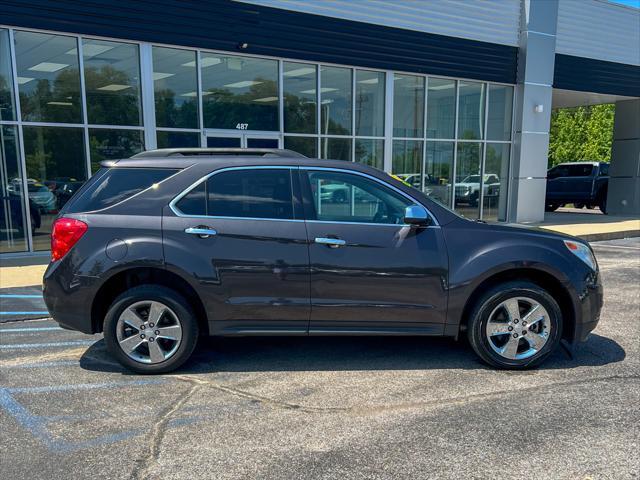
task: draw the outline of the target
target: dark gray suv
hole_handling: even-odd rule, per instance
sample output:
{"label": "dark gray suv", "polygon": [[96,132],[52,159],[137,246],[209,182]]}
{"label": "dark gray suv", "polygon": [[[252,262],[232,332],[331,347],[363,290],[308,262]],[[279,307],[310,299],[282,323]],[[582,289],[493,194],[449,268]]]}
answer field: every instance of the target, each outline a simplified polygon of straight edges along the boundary
{"label": "dark gray suv", "polygon": [[110,351],[122,364],[140,373],[169,372],[187,361],[201,335],[403,335],[467,336],[473,349],[488,364],[502,368],[525,368],[541,363],[564,339],[570,343],[584,340],[596,326],[602,305],[602,288],[596,260],[589,246],[578,239],[542,230],[467,220],[385,173],[360,164],[306,158],[284,150],[155,150],[131,158],[107,163],[68,202],[52,228],[52,261],[44,276],[44,297],[52,317],[64,327],[87,333],[103,332]]}

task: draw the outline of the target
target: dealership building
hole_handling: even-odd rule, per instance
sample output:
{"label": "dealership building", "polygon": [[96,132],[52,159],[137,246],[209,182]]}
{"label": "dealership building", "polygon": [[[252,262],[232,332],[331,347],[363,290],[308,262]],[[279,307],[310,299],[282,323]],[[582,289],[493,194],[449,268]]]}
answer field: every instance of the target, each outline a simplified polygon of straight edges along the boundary
{"label": "dealership building", "polygon": [[144,150],[171,147],[252,147],[293,149],[307,156],[361,162],[390,172],[469,217],[502,221],[534,222],[543,220],[551,110],[558,107],[611,103],[617,104],[607,206],[612,214],[640,214],[640,10],[600,0],[134,0],[125,1],[106,0],[2,0],[0,12],[0,256],[12,256],[49,250],[49,228],[59,209],[104,160],[127,157]]}

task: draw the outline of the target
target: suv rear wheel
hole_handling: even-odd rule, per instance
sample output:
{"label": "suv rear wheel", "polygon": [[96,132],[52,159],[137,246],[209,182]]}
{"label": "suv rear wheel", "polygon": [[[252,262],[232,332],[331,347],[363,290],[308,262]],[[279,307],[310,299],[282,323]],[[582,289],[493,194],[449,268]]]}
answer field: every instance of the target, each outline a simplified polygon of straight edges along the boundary
{"label": "suv rear wheel", "polygon": [[143,285],[131,289],[116,298],[106,314],[104,325],[104,335],[108,349],[122,365],[138,373],[165,373],[180,367],[191,355],[196,345],[198,336],[198,326],[194,313],[186,300],[175,291],[158,285]]}
{"label": "suv rear wheel", "polygon": [[491,289],[480,298],[472,312],[469,320],[468,337],[473,350],[487,363],[495,367],[507,369],[521,369],[533,367],[539,364],[556,349],[562,335],[562,316],[559,306],[546,290],[533,283],[521,281],[516,281],[501,284]]}

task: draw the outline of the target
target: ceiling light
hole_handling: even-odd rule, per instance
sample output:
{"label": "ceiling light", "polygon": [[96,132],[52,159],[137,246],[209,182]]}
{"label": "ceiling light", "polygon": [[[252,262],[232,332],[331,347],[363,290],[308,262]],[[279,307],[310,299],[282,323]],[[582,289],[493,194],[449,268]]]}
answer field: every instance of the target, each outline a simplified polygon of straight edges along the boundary
{"label": "ceiling light", "polygon": [[18,76],[17,79],[18,84],[20,85],[25,84],[33,80],[34,80],[34,78],[28,77],[22,77]]}
{"label": "ceiling light", "polygon": [[[339,90],[336,88],[325,87],[320,89],[320,92],[323,93],[333,92]],[[315,94],[316,92],[316,90],[315,89],[312,89],[308,90],[302,91],[299,93],[310,94]]]}
{"label": "ceiling light", "polygon": [[378,78],[376,77],[374,78],[363,80],[358,81],[357,83],[364,84],[378,84]]}
{"label": "ceiling light", "polygon": [[229,84],[224,85],[224,87],[231,88],[242,88],[260,84],[265,83],[261,81],[239,81],[241,82],[237,82]]}
{"label": "ceiling light", "polygon": [[68,102],[50,101],[46,103],[49,105],[66,106],[71,106],[74,104],[70,102]]}
{"label": "ceiling light", "polygon": [[69,66],[69,64],[56,63],[52,62],[42,62],[38,64],[28,68],[28,70],[34,71],[38,71],[51,73],[56,72],[64,68]]}
{"label": "ceiling light", "polygon": [[153,73],[153,80],[155,81],[163,79],[174,76],[175,74],[170,73],[154,72]]}
{"label": "ceiling light", "polygon": [[277,101],[278,99],[278,97],[273,96],[269,97],[266,97],[252,100],[255,102],[270,102]]}
{"label": "ceiling light", "polygon": [[[82,47],[83,53],[83,58],[88,58],[96,56],[115,48],[114,46],[109,46],[100,44],[92,43],[84,43]],[[78,51],[76,47],[64,53],[71,55],[77,55]]]}
{"label": "ceiling light", "polygon": [[450,83],[452,84],[448,84],[433,86],[429,86],[428,89],[430,91],[442,90],[449,89],[453,89],[454,87],[454,83]]}
{"label": "ceiling light", "polygon": [[129,85],[117,84],[111,84],[97,88],[97,90],[108,91],[119,91],[131,88],[131,86]]}
{"label": "ceiling light", "polygon": [[[221,59],[216,57],[202,57],[200,63],[201,68],[205,68],[211,66],[216,65],[221,63]],[[196,60],[185,63],[181,65],[183,66],[188,67],[195,67],[196,65]]]}
{"label": "ceiling light", "polygon": [[324,104],[329,104],[334,103],[334,100],[332,99],[326,99],[321,101],[321,104],[326,105]]}
{"label": "ceiling light", "polygon": [[187,97],[195,97],[197,96],[197,92],[193,91],[192,92],[188,92],[186,93],[180,94],[180,96]]}
{"label": "ceiling light", "polygon": [[290,77],[295,77],[310,74],[315,73],[315,68],[309,67],[305,67],[296,69],[292,70],[283,72],[283,76]]}

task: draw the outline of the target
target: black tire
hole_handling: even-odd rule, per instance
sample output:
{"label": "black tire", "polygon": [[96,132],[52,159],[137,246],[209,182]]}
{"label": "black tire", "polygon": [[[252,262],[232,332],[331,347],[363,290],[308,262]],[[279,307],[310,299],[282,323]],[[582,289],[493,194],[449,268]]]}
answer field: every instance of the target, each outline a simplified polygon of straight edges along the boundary
{"label": "black tire", "polygon": [[[548,292],[536,284],[525,281],[512,281],[497,285],[486,292],[476,303],[471,312],[468,322],[467,334],[469,342],[476,353],[485,363],[497,368],[514,370],[531,368],[540,364],[557,348],[562,336],[563,321],[561,311],[556,301]],[[528,297],[540,303],[547,311],[549,315],[551,333],[541,350],[528,358],[520,359],[508,359],[495,352],[489,344],[485,330],[490,314],[499,305],[506,300],[514,297]]]}
{"label": "black tire", "polygon": [[549,203],[545,205],[545,211],[550,212],[556,211],[560,206],[560,204],[554,203]]}
{"label": "black tire", "polygon": [[607,192],[603,192],[599,197],[598,206],[601,211],[603,214],[607,214]]}
{"label": "black tire", "polygon": [[[116,298],[111,305],[105,317],[103,330],[106,344],[109,351],[123,366],[135,372],[143,374],[156,374],[169,372],[178,368],[188,360],[196,346],[199,333],[199,329],[196,317],[188,302],[179,294],[173,290],[162,286],[149,284],[135,287],[125,292]],[[169,307],[177,317],[182,329],[182,338],[176,351],[167,359],[157,364],[145,364],[131,358],[123,351],[118,342],[116,329],[119,317],[125,309],[134,304],[143,301],[158,301]]]}

